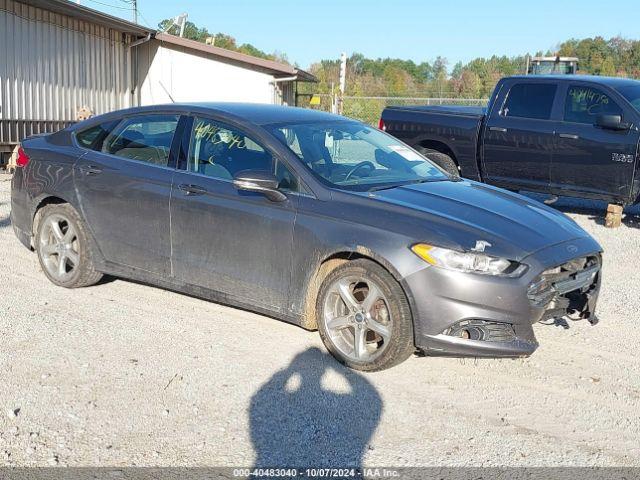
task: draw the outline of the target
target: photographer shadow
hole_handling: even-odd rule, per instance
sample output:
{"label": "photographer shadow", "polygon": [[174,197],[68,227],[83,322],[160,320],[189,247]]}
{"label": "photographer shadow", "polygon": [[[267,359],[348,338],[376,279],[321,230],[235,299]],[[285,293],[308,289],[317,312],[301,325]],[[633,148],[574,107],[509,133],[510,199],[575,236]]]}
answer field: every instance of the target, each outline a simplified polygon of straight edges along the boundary
{"label": "photographer shadow", "polygon": [[[382,399],[373,385],[363,376],[338,364],[332,357],[317,348],[310,348],[296,356],[288,366],[271,377],[252,398],[250,413],[251,438],[256,452],[255,468],[310,468],[327,467],[360,469],[364,454],[380,420],[382,409]],[[331,389],[323,386],[323,376],[325,386],[329,382]]]}

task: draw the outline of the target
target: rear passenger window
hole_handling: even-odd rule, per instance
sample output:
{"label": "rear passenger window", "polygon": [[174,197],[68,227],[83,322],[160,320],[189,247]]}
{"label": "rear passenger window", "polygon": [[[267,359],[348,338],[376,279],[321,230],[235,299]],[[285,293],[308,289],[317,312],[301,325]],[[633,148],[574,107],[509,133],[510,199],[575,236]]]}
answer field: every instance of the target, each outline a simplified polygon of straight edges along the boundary
{"label": "rear passenger window", "polygon": [[568,122],[580,123],[594,125],[598,115],[623,115],[622,109],[606,94],[596,88],[581,86],[573,86],[569,88],[565,102],[564,120]]}
{"label": "rear passenger window", "polygon": [[167,166],[169,155],[174,134],[177,127],[179,117],[175,115],[147,115],[124,119],[121,123],[106,140],[102,148],[102,152],[133,160],[141,161],[161,166]]}
{"label": "rear passenger window", "polygon": [[111,132],[118,124],[119,120],[116,121],[106,122],[82,131],[76,134],[76,139],[82,147],[94,150],[101,151],[102,147],[104,141]]}
{"label": "rear passenger window", "polygon": [[554,100],[557,88],[557,85],[539,83],[531,84],[523,84],[515,84],[510,90],[501,112],[503,116],[528,118],[546,120],[550,119]]}

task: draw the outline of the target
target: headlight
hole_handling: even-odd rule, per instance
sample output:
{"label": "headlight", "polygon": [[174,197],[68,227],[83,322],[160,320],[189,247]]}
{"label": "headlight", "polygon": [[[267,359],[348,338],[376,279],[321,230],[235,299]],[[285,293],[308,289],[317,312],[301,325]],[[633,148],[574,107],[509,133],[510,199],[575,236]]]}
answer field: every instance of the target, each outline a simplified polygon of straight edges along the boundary
{"label": "headlight", "polygon": [[523,273],[526,268],[525,266],[516,262],[503,258],[494,257],[478,252],[461,252],[425,244],[416,244],[411,247],[411,250],[422,259],[428,263],[437,267],[463,272],[470,272],[489,275],[518,276]]}

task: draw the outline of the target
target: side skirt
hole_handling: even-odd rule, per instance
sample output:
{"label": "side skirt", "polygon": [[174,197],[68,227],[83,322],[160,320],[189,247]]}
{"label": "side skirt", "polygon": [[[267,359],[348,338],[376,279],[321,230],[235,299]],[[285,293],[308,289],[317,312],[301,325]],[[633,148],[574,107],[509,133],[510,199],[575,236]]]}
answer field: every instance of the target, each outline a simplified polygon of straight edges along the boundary
{"label": "side skirt", "polygon": [[299,326],[303,324],[301,316],[291,313],[286,313],[278,312],[250,304],[237,297],[220,292],[212,290],[199,286],[181,282],[171,278],[162,277],[151,273],[109,262],[105,262],[100,265],[99,270],[105,274],[147,285],[159,287],[165,289],[197,298],[267,316],[279,320]]}

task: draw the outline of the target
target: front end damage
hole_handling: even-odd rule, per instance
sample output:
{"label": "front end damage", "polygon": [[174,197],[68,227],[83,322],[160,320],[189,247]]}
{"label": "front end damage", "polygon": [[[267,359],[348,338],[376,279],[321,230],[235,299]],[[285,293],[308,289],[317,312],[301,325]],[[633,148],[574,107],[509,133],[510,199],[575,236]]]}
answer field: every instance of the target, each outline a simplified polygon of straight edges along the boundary
{"label": "front end damage", "polygon": [[601,255],[593,255],[574,259],[556,267],[545,270],[529,287],[527,295],[532,305],[537,308],[545,308],[539,322],[553,324],[560,320],[587,320],[592,324],[596,324],[595,308],[601,281]]}
{"label": "front end damage", "polygon": [[537,323],[568,326],[568,321],[586,320],[593,325],[597,323],[595,310],[601,283],[602,258],[599,252],[583,254],[574,258],[567,259],[566,246],[562,246],[561,254],[545,258],[529,259],[536,265],[520,279],[501,279],[484,277],[477,275],[464,277],[432,269],[424,277],[437,277],[427,279],[428,290],[437,293],[435,301],[430,306],[419,304],[423,311],[437,311],[437,317],[426,313],[416,326],[416,344],[423,354],[433,356],[476,357],[494,358],[501,357],[525,357],[531,355],[538,346],[532,326]]}

